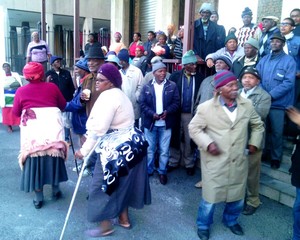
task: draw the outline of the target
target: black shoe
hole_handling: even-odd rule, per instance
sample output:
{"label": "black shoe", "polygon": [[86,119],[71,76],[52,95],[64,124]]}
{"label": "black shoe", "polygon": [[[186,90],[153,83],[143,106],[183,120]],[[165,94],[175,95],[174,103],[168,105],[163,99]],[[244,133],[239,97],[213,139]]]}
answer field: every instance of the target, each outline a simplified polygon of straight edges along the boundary
{"label": "black shoe", "polygon": [[168,165],[167,168],[167,172],[171,172],[179,168],[179,166],[172,166]]}
{"label": "black shoe", "polygon": [[244,233],[242,227],[238,224],[236,224],[232,226],[227,227],[231,230],[232,234],[233,233],[236,235],[244,235]]}
{"label": "black shoe", "polygon": [[254,207],[250,205],[246,205],[246,206],[243,211],[242,214],[246,215],[250,215],[254,214],[257,208]]}
{"label": "black shoe", "polygon": [[56,201],[57,200],[62,197],[62,193],[63,192],[59,191],[55,193],[53,193],[52,199]]}
{"label": "black shoe", "polygon": [[198,229],[197,233],[199,238],[202,240],[208,240],[209,238],[209,230],[202,230]]}
{"label": "black shoe", "polygon": [[165,174],[160,174],[159,177],[160,182],[162,185],[166,185],[168,180],[167,177],[167,175]]}
{"label": "black shoe", "polygon": [[40,209],[42,207],[43,203],[43,201],[39,201],[33,200],[34,207],[37,209]]}
{"label": "black shoe", "polygon": [[195,167],[189,167],[191,168],[186,168],[186,171],[187,175],[192,176],[195,174]]}
{"label": "black shoe", "polygon": [[271,160],[271,168],[274,169],[278,169],[280,166],[280,161],[278,160]]}

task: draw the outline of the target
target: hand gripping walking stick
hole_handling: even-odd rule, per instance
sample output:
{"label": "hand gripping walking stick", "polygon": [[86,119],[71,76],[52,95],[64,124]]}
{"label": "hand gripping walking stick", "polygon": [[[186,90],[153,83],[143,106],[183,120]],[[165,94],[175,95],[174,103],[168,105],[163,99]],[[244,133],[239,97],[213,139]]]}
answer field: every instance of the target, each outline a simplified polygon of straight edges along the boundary
{"label": "hand gripping walking stick", "polygon": [[77,194],[82,177],[84,169],[85,169],[87,164],[90,157],[93,153],[98,145],[101,139],[100,137],[92,149],[89,153],[84,159],[80,172],[75,189],[74,190],[73,194],[65,220],[63,228],[60,236],[60,240],[62,240],[64,235],[65,230],[68,222],[73,205]]}

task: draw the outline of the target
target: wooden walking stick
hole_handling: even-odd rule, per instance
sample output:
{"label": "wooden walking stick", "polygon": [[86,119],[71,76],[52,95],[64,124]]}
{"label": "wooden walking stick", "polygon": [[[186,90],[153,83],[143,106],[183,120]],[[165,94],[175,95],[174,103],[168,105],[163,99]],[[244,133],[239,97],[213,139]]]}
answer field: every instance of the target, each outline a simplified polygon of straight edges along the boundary
{"label": "wooden walking stick", "polygon": [[87,156],[84,159],[80,172],[74,192],[69,207],[65,220],[63,228],[60,236],[60,240],[62,240],[64,235],[65,230],[67,226],[68,221],[70,216],[71,211],[76,197],[79,187],[82,177],[84,169],[85,169],[89,159],[92,154],[93,154],[101,139],[100,137],[99,139],[94,146]]}

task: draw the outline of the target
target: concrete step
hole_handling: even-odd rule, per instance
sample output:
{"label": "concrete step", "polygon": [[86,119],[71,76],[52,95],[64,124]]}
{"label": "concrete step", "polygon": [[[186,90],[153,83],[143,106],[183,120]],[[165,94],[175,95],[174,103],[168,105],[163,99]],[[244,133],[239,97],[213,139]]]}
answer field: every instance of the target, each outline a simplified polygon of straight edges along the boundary
{"label": "concrete step", "polygon": [[284,138],[283,153],[282,162],[285,163],[283,162],[290,164],[291,164],[291,156],[294,149],[294,144],[293,139],[290,139],[286,137]]}
{"label": "concrete step", "polygon": [[[290,149],[284,149],[283,152],[282,160],[281,161],[282,163],[291,164],[291,162],[292,150]],[[262,160],[268,162],[266,161],[270,161],[270,159],[266,159],[262,158]]]}
{"label": "concrete step", "polygon": [[287,163],[283,161],[281,164],[279,169],[272,169],[269,162],[262,162],[261,165],[261,173],[266,175],[272,178],[282,182],[290,184],[291,180],[291,176],[289,172],[289,169],[291,165],[290,163]]}
{"label": "concrete step", "polygon": [[282,159],[282,163],[285,163],[291,165],[291,159],[292,153],[288,153],[284,152],[283,155]]}
{"label": "concrete step", "polygon": [[[292,208],[296,197],[295,187],[288,183],[280,181],[263,173],[261,174],[260,183],[260,194],[274,200],[283,204]],[[279,170],[275,170],[273,171],[277,171]]]}

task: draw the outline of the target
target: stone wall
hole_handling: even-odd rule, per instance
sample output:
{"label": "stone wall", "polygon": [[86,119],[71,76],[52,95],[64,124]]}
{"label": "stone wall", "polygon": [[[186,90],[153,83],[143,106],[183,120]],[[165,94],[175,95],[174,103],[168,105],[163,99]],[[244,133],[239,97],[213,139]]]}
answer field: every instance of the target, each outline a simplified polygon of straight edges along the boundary
{"label": "stone wall", "polygon": [[259,0],[258,4],[257,15],[257,22],[261,22],[262,17],[267,16],[275,16],[279,18],[279,19],[281,18],[282,6],[282,0]]}
{"label": "stone wall", "polygon": [[199,18],[199,10],[201,6],[204,2],[209,3],[211,3],[213,5],[214,9],[218,11],[218,4],[219,0],[195,0],[195,11],[194,18],[195,20]]}

